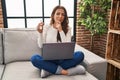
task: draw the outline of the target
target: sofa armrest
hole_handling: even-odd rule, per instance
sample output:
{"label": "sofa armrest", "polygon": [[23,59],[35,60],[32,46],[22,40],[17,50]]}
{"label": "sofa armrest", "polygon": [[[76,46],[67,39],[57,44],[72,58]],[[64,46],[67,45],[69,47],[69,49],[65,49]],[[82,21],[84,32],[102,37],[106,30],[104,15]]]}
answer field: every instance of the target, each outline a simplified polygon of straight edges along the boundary
{"label": "sofa armrest", "polygon": [[84,48],[76,44],[75,49],[75,51],[79,51],[79,50],[83,52],[85,56],[85,58],[82,64],[84,67],[85,65],[86,70],[90,73],[94,75],[96,77],[100,79],[98,80],[106,80],[107,65],[107,63],[106,59],[103,58],[99,56]]}

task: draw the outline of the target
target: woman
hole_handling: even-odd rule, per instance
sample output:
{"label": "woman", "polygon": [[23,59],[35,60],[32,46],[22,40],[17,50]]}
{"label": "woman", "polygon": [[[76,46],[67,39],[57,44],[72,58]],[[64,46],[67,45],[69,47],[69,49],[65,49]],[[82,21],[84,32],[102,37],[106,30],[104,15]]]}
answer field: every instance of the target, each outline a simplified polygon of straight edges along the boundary
{"label": "woman", "polygon": [[[41,40],[44,43],[50,43],[54,42],[52,43],[59,42],[70,42],[71,40],[71,30],[68,25],[68,18],[66,10],[63,6],[56,6],[53,10],[52,15],[51,13],[51,18],[50,25],[44,25],[44,23],[42,22],[39,23],[37,27],[38,32],[41,33],[38,39],[38,44],[40,48],[42,47]],[[74,53],[74,55],[73,59],[57,60],[43,60],[43,58],[39,55],[34,55],[31,57],[31,61],[33,65],[39,69],[43,69],[41,71],[41,78],[46,77],[51,74],[55,74],[70,75],[80,74],[85,73],[85,68],[83,66],[79,65],[77,64],[79,64],[83,61],[84,57],[84,54],[82,52],[78,51]]]}

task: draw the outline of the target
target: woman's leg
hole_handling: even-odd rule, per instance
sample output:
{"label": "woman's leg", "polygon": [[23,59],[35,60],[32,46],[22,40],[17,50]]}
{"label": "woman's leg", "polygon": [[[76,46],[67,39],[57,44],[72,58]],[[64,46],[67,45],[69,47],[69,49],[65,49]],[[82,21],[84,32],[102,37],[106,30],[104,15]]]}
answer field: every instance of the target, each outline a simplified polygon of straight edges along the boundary
{"label": "woman's leg", "polygon": [[31,61],[34,66],[40,69],[43,69],[54,74],[55,74],[58,67],[58,65],[53,63],[53,62],[48,61],[44,60],[43,59],[40,55],[34,55],[31,57]]}
{"label": "woman's leg", "polygon": [[[84,58],[84,54],[80,51],[78,51],[74,53],[74,55],[73,59],[65,60],[60,62],[60,66],[64,69],[61,71],[61,74],[66,75],[70,75],[83,74],[85,73],[85,68],[83,66],[79,65],[78,64],[82,62]],[[74,66],[75,66],[75,67],[74,68]]]}
{"label": "woman's leg", "polygon": [[74,55],[73,59],[70,59],[62,61],[59,65],[64,69],[67,69],[75,66],[79,64],[83,61],[84,57],[84,56],[83,52],[79,51],[78,51],[74,53]]}

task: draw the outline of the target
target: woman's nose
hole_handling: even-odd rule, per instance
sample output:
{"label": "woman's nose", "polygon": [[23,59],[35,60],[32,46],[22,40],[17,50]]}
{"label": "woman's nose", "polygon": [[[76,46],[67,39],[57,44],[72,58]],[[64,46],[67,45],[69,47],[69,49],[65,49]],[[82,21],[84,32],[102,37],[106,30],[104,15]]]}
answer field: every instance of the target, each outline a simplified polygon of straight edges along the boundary
{"label": "woman's nose", "polygon": [[61,19],[62,15],[62,14],[60,14],[59,16]]}
{"label": "woman's nose", "polygon": [[61,15],[59,15],[59,18],[61,18]]}

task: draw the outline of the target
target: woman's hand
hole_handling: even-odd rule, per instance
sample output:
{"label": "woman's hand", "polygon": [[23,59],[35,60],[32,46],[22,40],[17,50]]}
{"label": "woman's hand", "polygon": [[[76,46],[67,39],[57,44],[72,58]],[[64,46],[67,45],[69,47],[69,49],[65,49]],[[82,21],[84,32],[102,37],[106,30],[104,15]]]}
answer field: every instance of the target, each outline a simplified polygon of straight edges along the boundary
{"label": "woman's hand", "polygon": [[44,32],[43,31],[43,27],[44,23],[42,22],[40,22],[37,27],[37,31],[40,33]]}
{"label": "woman's hand", "polygon": [[61,22],[57,22],[56,24],[56,28],[57,28],[59,32],[62,31],[62,27]]}

